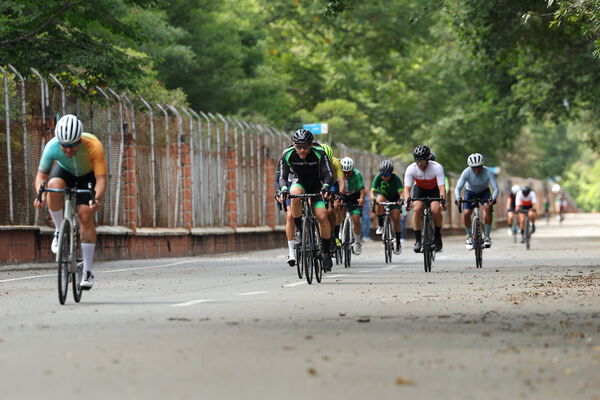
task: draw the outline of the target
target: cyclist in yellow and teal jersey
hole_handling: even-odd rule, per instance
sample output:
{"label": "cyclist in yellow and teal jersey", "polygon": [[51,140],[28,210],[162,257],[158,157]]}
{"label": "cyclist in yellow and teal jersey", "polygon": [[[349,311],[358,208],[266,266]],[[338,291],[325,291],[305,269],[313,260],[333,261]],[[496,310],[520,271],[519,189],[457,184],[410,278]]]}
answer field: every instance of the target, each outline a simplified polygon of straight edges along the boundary
{"label": "cyclist in yellow and teal jersey", "polygon": [[[96,194],[93,200],[89,194],[77,194],[77,212],[81,228],[81,247],[83,259],[83,275],[81,287],[89,290],[93,286],[94,278],[92,273],[96,239],[96,230],[94,220],[94,213],[100,209],[100,201],[104,196],[107,183],[106,174],[107,170],[103,146],[95,135],[88,133],[83,133],[83,126],[80,120],[74,115],[64,115],[58,122],[55,129],[55,137],[47,143],[42,154],[35,182],[36,193],[38,192],[42,182],[47,182],[47,188],[61,189],[76,186],[83,189],[88,189],[88,183],[92,184]],[[56,193],[47,193],[47,200],[48,208],[55,227],[54,237],[51,246],[52,252],[56,254],[58,250],[58,231],[63,220],[64,194]],[[45,201],[39,202],[37,196],[33,203],[36,208],[42,208]]]}
{"label": "cyclist in yellow and teal jersey", "polygon": [[360,255],[362,251],[362,245],[361,234],[362,228],[361,224],[362,210],[364,204],[366,192],[363,180],[362,175],[358,169],[354,168],[354,161],[349,157],[343,157],[340,161],[345,181],[346,181],[345,190],[342,194],[344,195],[344,202],[348,204],[356,204],[359,206],[345,206],[352,215],[354,242],[353,240],[352,247],[354,254]]}
{"label": "cyclist in yellow and teal jersey", "polygon": [[[333,177],[333,182],[330,189],[334,195],[337,195],[345,192],[345,182],[341,164],[339,159],[333,155],[333,151],[329,145],[323,143],[319,145],[325,152],[331,165]],[[334,199],[332,205],[328,210],[328,215],[330,224],[333,228],[332,241],[332,246],[342,247],[339,238],[340,225],[343,219],[339,200]]]}
{"label": "cyclist in yellow and teal jersey", "polygon": [[[373,179],[371,187],[371,198],[378,202],[398,202],[400,201],[403,188],[402,179],[397,175],[392,172],[394,168],[392,162],[388,160],[384,160],[379,165],[379,173]],[[394,252],[396,254],[400,254],[402,250],[401,245],[401,226],[400,222],[401,214],[401,206],[399,202],[398,205],[391,206],[391,213],[392,223],[396,238],[396,246]],[[380,235],[383,234],[384,213],[384,207],[380,205],[376,205],[376,211],[378,222],[378,226],[376,234]]]}

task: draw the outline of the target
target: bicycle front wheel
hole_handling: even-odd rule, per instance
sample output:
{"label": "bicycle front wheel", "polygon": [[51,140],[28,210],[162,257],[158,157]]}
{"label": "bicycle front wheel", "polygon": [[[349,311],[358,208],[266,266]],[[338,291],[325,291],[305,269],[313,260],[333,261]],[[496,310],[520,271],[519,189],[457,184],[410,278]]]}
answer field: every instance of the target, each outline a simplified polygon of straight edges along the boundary
{"label": "bicycle front wheel", "polygon": [[320,283],[322,279],[323,269],[323,259],[320,255],[325,251],[322,247],[320,231],[317,224],[316,220],[313,220],[314,232],[314,240],[313,253],[312,251],[313,257],[312,257],[315,276],[318,283]]}
{"label": "bicycle front wheel", "polygon": [[64,219],[60,226],[57,258],[58,274],[58,295],[60,304],[63,305],[66,300],[68,290],[69,274],[69,265],[72,259],[71,250],[71,225],[68,219]]}
{"label": "bicycle front wheel", "polygon": [[530,243],[531,227],[531,223],[528,215],[526,215],[525,224],[525,229],[524,238],[527,251],[528,250],[530,249]]}
{"label": "bicycle front wheel", "polygon": [[433,260],[432,238],[431,225],[429,219],[425,215],[422,230],[422,240],[423,245],[422,245],[424,260],[424,268],[425,272],[430,272]]}
{"label": "bicycle front wheel", "polygon": [[385,262],[390,264],[392,260],[393,244],[393,235],[391,219],[389,216],[386,216],[384,223],[384,233],[383,238],[384,242]]}
{"label": "bicycle front wheel", "polygon": [[303,278],[303,271],[304,265],[303,254],[302,246],[295,245],[296,264],[298,277],[301,279]]}
{"label": "bicycle front wheel", "polygon": [[343,236],[344,264],[345,268],[349,268],[351,263],[351,257],[352,253],[351,246],[351,226],[350,221],[346,220],[343,226],[343,233],[342,238]]}
{"label": "bicycle front wheel", "polygon": [[308,284],[312,284],[313,274],[313,260],[314,236],[311,225],[309,217],[305,217],[303,222],[302,241],[302,262],[304,269],[304,274]]}
{"label": "bicycle front wheel", "polygon": [[482,243],[482,234],[481,225],[479,217],[475,217],[472,223],[473,241],[475,257],[476,261],[476,268],[482,268],[482,252],[483,248]]}

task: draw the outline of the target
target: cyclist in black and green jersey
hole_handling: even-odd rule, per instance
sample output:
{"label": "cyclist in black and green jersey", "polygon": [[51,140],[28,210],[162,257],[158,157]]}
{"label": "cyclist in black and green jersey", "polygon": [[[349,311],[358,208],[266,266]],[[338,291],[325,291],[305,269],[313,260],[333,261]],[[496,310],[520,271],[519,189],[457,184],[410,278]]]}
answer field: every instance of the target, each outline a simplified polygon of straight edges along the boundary
{"label": "cyclist in black and green jersey", "polygon": [[[379,165],[379,174],[374,177],[371,187],[371,197],[377,202],[400,202],[403,187],[402,181],[399,176],[393,173],[393,166],[392,162],[388,160],[384,160]],[[394,230],[396,237],[396,243],[395,254],[401,254],[401,227],[400,223],[401,211],[401,205],[398,203],[398,205],[392,206],[391,215]],[[378,226],[376,234],[383,234],[383,219],[384,210],[383,206],[377,205],[376,210],[378,221]]]}
{"label": "cyclist in black and green jersey", "polygon": [[[293,147],[284,151],[280,159],[280,191],[283,202],[288,194],[315,194],[320,193],[329,200],[330,194],[330,188],[333,178],[330,164],[323,149],[313,145],[313,135],[309,130],[301,129],[293,133]],[[332,266],[331,255],[331,228],[323,199],[313,202],[315,215],[319,220],[323,251],[323,266],[325,271],[330,271]],[[291,201],[292,216],[298,232],[302,231],[302,212],[300,199],[294,197]],[[288,187],[287,178],[292,171],[299,180]]]}
{"label": "cyclist in black and green jersey", "polygon": [[352,216],[354,240],[352,247],[354,254],[359,255],[362,251],[361,233],[362,229],[361,223],[362,211],[366,193],[362,176],[359,170],[355,168],[353,160],[349,157],[343,157],[340,161],[345,181],[346,181],[345,190],[342,194],[344,195],[344,201],[350,204],[358,204],[358,206],[350,206],[348,209]]}

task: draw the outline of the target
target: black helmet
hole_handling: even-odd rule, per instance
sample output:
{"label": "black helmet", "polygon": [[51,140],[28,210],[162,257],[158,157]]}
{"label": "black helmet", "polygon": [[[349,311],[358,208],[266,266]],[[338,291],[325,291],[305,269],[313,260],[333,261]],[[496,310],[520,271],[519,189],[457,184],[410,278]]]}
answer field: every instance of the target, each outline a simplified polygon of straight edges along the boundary
{"label": "black helmet", "polygon": [[379,165],[379,172],[382,174],[391,174],[393,171],[393,164],[392,162],[388,160],[383,160]]}
{"label": "black helmet", "polygon": [[423,145],[419,145],[414,149],[413,154],[413,159],[416,160],[429,160],[431,153],[431,152],[428,146]]}
{"label": "black helmet", "polygon": [[294,143],[312,143],[314,139],[314,137],[311,131],[304,129],[298,129],[298,130],[294,132],[293,137],[292,139]]}
{"label": "black helmet", "polygon": [[430,155],[429,160],[432,161],[436,161],[436,154],[435,152],[431,152]]}
{"label": "black helmet", "polygon": [[522,188],[522,192],[524,196],[528,196],[531,191],[531,188],[529,186],[525,186]]}

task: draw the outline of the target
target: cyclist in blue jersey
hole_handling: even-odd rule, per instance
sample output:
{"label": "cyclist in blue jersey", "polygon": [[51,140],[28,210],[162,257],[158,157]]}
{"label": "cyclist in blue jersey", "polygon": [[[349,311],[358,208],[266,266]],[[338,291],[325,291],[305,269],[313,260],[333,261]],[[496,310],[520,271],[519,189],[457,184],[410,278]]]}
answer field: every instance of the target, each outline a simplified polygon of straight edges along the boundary
{"label": "cyclist in blue jersey", "polygon": [[[475,153],[468,156],[467,161],[468,166],[461,174],[455,188],[455,201],[458,206],[462,200],[460,193],[466,183],[465,200],[470,200],[476,198],[487,200],[487,203],[482,204],[485,225],[484,234],[484,247],[489,248],[492,244],[490,236],[492,219],[492,206],[497,200],[499,189],[493,174],[488,168],[483,166],[484,162],[484,158],[480,153]],[[466,244],[466,249],[473,250],[473,243],[471,223],[471,217],[474,204],[464,203],[464,225],[467,233]],[[492,187],[493,193],[490,193],[490,186]]]}

